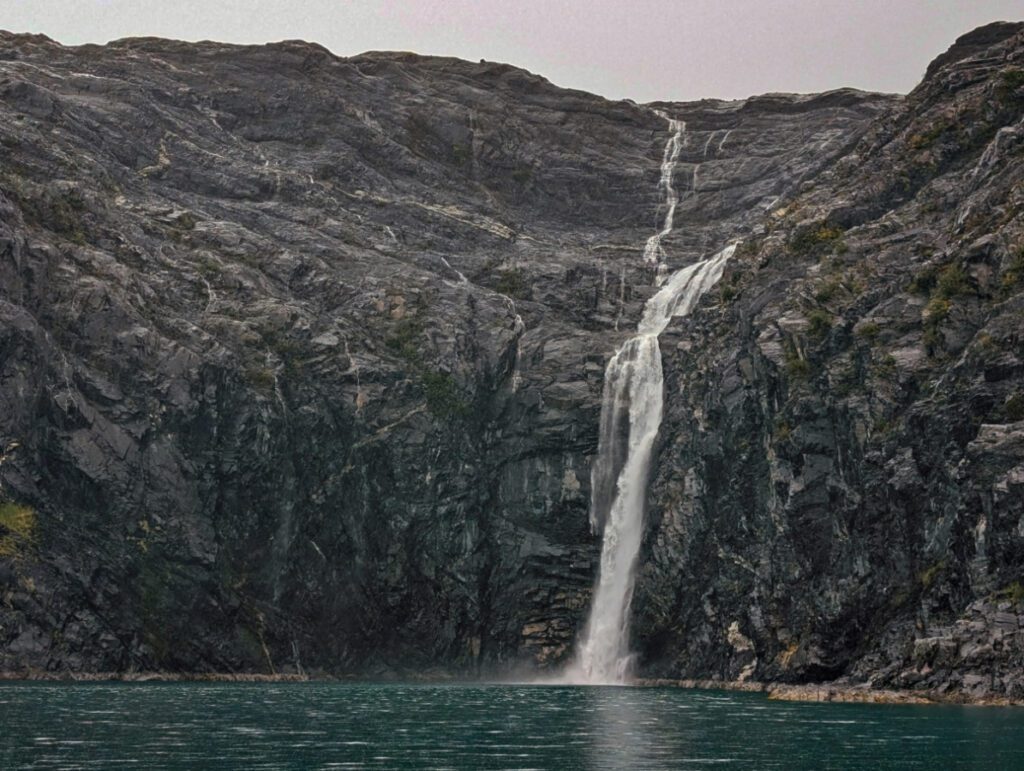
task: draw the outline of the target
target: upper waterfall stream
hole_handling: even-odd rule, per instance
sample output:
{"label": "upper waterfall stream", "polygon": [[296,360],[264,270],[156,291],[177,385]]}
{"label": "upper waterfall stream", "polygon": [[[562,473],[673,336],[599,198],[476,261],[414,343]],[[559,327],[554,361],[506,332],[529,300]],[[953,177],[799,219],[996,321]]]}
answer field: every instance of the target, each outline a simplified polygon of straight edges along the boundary
{"label": "upper waterfall stream", "polygon": [[674,185],[674,176],[678,158],[684,143],[685,122],[673,119],[660,110],[655,113],[669,122],[670,137],[663,152],[659,189],[664,192],[665,198],[666,214],[662,228],[645,242],[644,259],[645,264],[656,269],[656,282],[660,286],[665,271],[664,258],[664,251],[661,246],[661,240],[673,231],[675,212],[679,201],[679,197]]}
{"label": "upper waterfall stream", "polygon": [[[734,243],[711,257],[677,271],[646,304],[636,335],[625,342],[607,364],[603,389],[598,454],[592,470],[591,526],[604,526],[599,577],[585,630],[575,659],[565,674],[571,682],[599,684],[622,683],[628,676],[632,657],[629,650],[629,612],[643,528],[643,516],[653,450],[663,416],[663,376],[659,337],[673,317],[688,315],[706,291],[717,282],[736,247]],[[672,180],[683,141],[684,124],[659,113],[669,121],[671,135],[664,151],[660,187],[665,191],[667,210],[664,226],[646,242],[645,259],[650,264],[663,267],[661,240],[671,233],[678,199]]]}

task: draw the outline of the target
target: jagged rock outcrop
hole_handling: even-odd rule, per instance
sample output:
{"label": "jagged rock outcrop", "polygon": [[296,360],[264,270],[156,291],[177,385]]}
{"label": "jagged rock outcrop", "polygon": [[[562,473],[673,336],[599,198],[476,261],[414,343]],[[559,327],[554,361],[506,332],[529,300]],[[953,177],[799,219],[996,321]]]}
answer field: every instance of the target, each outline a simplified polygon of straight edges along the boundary
{"label": "jagged rock outcrop", "polygon": [[[632,330],[655,279],[641,262],[642,243],[658,227],[658,176],[667,125],[650,107],[563,90],[513,66],[381,53],[343,59],[306,42],[246,47],[139,39],[69,49],[41,37],[0,34],[0,444],[0,669],[367,672],[550,665],[565,656],[589,599],[599,546],[586,517],[604,361]],[[665,335],[666,415],[635,614],[642,669],[665,676],[779,679],[872,678],[887,686],[975,688],[977,671],[1000,672],[983,687],[1009,693],[1021,634],[1008,632],[1020,569],[1020,359],[1021,33],[1010,25],[973,33],[936,64],[908,98],[851,92],[653,105],[687,123],[675,184],[682,198],[665,250],[674,268],[743,238],[723,287]]]}

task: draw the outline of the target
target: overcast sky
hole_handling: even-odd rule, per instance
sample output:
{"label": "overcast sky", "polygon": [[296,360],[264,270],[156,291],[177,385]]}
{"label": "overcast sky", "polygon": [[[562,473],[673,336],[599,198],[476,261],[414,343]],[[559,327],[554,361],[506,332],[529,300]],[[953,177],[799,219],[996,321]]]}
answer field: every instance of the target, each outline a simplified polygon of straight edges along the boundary
{"label": "overcast sky", "polygon": [[811,92],[848,85],[871,90],[906,92],[917,83],[929,61],[948,47],[958,35],[992,20],[1024,19],[1023,0],[219,0],[0,0],[0,27],[15,31],[41,32],[67,45],[144,35],[250,43],[296,38],[317,41],[341,56],[369,50],[401,50],[509,62],[541,74],[558,85],[592,91],[611,98],[685,100],[706,97],[735,98],[771,91]]}

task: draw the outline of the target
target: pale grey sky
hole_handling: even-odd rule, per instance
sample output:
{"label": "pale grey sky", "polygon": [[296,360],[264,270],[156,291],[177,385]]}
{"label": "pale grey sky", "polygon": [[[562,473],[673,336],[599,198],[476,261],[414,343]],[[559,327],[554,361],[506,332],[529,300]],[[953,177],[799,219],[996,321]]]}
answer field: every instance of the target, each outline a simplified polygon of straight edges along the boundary
{"label": "pale grey sky", "polygon": [[342,56],[369,50],[404,50],[512,63],[541,74],[558,85],[583,89],[614,98],[682,100],[706,97],[736,98],[769,91],[819,91],[846,85],[872,90],[907,92],[917,83],[929,61],[948,47],[957,36],[987,21],[1024,19],[1024,2],[1013,0],[219,0],[0,0],[0,28],[43,33],[67,45],[143,35],[249,43],[301,38],[318,42]]}

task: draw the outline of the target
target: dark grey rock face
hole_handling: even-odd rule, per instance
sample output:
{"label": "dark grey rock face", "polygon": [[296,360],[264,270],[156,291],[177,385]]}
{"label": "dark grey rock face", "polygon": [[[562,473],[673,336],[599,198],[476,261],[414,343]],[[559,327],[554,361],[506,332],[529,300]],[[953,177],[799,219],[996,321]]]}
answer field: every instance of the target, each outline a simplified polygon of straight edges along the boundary
{"label": "dark grey rock face", "polygon": [[[0,35],[0,497],[0,669],[381,672],[550,666],[565,657],[589,600],[599,541],[589,532],[587,510],[604,362],[634,327],[655,278],[641,266],[643,241],[660,226],[658,178],[667,125],[649,108],[561,89],[515,67],[391,53],[340,59],[309,43],[243,47],[140,39],[67,49],[41,37]],[[1006,29],[960,43],[908,99],[852,92],[654,105],[688,124],[675,183],[682,197],[673,234],[662,242],[675,268],[741,238],[745,242],[721,289],[663,337],[668,404],[634,617],[643,668],[653,674],[805,680],[843,675],[892,685],[979,688],[967,660],[1008,671],[983,687],[1009,692],[1019,638],[1002,631],[1017,606],[1012,572],[1020,563],[1020,406],[1020,200],[1020,32]],[[933,639],[983,651],[939,656],[918,639]]]}
{"label": "dark grey rock face", "polygon": [[668,408],[637,602],[637,633],[649,670],[674,676],[806,681],[840,678],[879,686],[963,690],[974,696],[1024,698],[1020,616],[1024,565],[1024,377],[1021,331],[1024,327],[1024,38],[1018,25],[973,32],[937,62],[922,85],[869,129],[838,162],[766,218],[762,235],[746,242],[714,301],[664,339]]}

